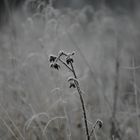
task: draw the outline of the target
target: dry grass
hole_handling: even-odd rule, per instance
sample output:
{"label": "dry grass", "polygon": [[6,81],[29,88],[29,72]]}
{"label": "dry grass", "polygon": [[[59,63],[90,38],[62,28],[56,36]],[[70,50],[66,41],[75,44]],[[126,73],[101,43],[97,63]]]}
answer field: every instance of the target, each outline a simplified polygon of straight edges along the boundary
{"label": "dry grass", "polygon": [[[92,7],[86,6],[82,9],[54,9],[51,5],[47,6],[42,3],[37,4],[35,9],[30,9],[29,3],[26,3],[22,12],[16,11],[10,13],[9,22],[0,29],[0,105],[0,140],[60,140],[77,140],[75,139],[85,140],[85,133],[88,138],[93,134],[96,136],[89,139],[103,140],[101,139],[108,139],[138,140],[139,130],[139,103],[140,99],[139,92],[139,59],[139,10],[133,16],[126,13],[119,15],[104,7],[95,11]],[[61,50],[68,52],[75,50],[76,55],[72,57],[74,61],[74,65],[68,65],[64,63],[60,64],[60,72],[50,68],[50,63],[48,60],[49,54],[57,54]],[[71,87],[77,87],[78,93],[73,89],[69,89],[69,84],[66,79],[72,76]],[[96,127],[99,121],[98,117],[105,123],[100,130]],[[111,127],[112,122],[114,126],[112,135]],[[117,55],[117,46],[121,48]],[[135,59],[132,64],[132,55]],[[113,88],[117,86],[117,91]],[[83,96],[79,99],[79,94]],[[116,57],[119,53],[119,59]],[[120,42],[118,44],[118,37]],[[81,109],[82,102],[82,111]]]}

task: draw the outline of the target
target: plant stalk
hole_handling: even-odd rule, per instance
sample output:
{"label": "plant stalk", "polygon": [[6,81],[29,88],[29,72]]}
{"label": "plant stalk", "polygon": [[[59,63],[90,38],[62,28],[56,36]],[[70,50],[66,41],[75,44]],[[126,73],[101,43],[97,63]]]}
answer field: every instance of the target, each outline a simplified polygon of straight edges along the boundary
{"label": "plant stalk", "polygon": [[[80,99],[82,107],[84,120],[85,125],[86,133],[87,140],[90,140],[89,129],[88,128],[88,124],[86,110],[84,100],[82,95],[82,91],[81,90],[78,82],[74,81],[78,92],[79,94]],[[72,72],[74,76],[75,79],[77,79],[77,74],[76,76],[75,70],[72,63],[69,64],[71,64]]]}

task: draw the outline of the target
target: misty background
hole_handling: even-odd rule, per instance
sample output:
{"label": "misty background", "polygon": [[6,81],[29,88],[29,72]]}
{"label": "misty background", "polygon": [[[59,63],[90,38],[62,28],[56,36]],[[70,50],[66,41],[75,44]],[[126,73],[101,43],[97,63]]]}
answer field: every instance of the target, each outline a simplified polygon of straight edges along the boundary
{"label": "misty background", "polygon": [[[81,88],[84,92],[83,96],[85,101],[89,126],[91,128],[98,118],[103,121],[103,127],[100,129],[96,128],[96,137],[92,137],[93,140],[139,140],[140,136],[140,58],[140,9],[140,0],[49,0],[1,0],[0,3],[0,140],[78,140],[76,139],[85,140],[85,134],[81,106],[78,95],[74,89],[70,89],[66,79],[72,74],[63,67],[58,71],[50,69],[50,64],[48,60],[50,54],[57,55],[60,50],[71,52],[75,51],[74,62],[75,68]],[[43,133],[46,127],[45,134]]]}

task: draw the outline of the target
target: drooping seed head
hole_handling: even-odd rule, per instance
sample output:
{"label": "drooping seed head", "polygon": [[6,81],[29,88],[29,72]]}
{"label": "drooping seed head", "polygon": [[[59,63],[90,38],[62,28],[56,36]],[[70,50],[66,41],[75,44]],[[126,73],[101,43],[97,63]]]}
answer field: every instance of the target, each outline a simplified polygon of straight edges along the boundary
{"label": "drooping seed head", "polygon": [[69,64],[74,62],[73,58],[71,56],[66,58],[66,62],[69,66]]}
{"label": "drooping seed head", "polygon": [[103,124],[103,121],[102,121],[98,119],[97,122],[97,123],[99,127],[99,129],[102,128]]}
{"label": "drooping seed head", "polygon": [[57,57],[53,55],[50,55],[49,59],[50,63],[55,61]]}
{"label": "drooping seed head", "polygon": [[50,65],[50,68],[54,68],[54,64],[52,62]]}
{"label": "drooping seed head", "polygon": [[60,70],[58,69],[60,69],[60,65],[58,63],[54,63],[54,66],[53,64],[54,69]]}
{"label": "drooping seed head", "polygon": [[69,88],[76,88],[76,86],[74,82],[70,82],[70,84]]}
{"label": "drooping seed head", "polygon": [[60,69],[60,65],[56,63],[51,63],[50,66],[50,68],[55,68],[53,69],[59,70]]}

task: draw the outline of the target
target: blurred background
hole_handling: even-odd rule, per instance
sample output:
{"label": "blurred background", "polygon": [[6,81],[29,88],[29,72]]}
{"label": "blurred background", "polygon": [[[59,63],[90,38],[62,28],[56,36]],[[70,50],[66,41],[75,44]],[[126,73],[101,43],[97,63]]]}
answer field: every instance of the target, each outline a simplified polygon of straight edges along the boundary
{"label": "blurred background", "polygon": [[78,140],[76,139],[85,140],[85,130],[82,115],[81,105],[78,94],[74,89],[70,89],[67,80],[71,74],[63,65],[59,71],[51,69],[48,59],[50,54],[57,55],[60,50],[71,52],[75,51],[74,61],[74,65],[80,84],[82,90],[86,108],[89,128],[91,128],[98,118],[103,121],[103,127],[95,130],[96,136],[92,135],[91,140],[139,140],[140,136],[140,55],[139,53],[140,49],[140,0],[1,0],[0,3],[0,140]]}

